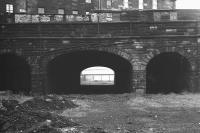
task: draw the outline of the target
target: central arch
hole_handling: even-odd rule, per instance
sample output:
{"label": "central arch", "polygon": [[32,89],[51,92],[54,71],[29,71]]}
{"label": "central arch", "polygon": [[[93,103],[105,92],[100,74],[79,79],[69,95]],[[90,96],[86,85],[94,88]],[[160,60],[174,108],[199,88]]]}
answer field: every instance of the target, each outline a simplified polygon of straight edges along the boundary
{"label": "central arch", "polygon": [[158,55],[157,55],[152,59],[151,59],[147,65],[146,72],[147,72],[146,77],[146,93],[169,93],[173,92],[176,93],[180,93],[184,91],[189,91],[191,70],[191,66],[189,61],[183,56],[178,53],[174,52],[165,52]]}
{"label": "central arch", "polygon": [[[48,63],[47,68],[47,72],[48,88],[50,88],[50,93],[62,94],[77,93],[84,93],[88,94],[95,93],[119,93],[130,92],[132,88],[132,66],[130,62],[122,57],[118,55],[111,53],[103,51],[93,50],[86,50],[84,51],[76,51],[60,55],[56,57]],[[95,86],[97,85],[81,85],[80,82],[80,75],[83,70],[95,66],[101,66],[106,67],[112,69],[115,73],[115,82],[114,84],[109,86],[101,85]]]}

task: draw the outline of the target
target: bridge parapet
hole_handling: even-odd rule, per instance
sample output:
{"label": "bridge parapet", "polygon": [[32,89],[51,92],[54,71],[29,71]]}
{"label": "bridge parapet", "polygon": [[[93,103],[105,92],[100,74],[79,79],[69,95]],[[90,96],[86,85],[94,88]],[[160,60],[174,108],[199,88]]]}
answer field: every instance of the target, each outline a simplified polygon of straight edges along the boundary
{"label": "bridge parapet", "polygon": [[[145,11],[135,10],[133,11],[97,11],[91,15],[85,16],[62,15],[54,14],[18,14],[3,14],[0,24],[0,38],[15,37],[30,37],[34,38],[43,37],[97,37],[103,38],[124,37],[137,37],[146,36],[150,37],[171,36],[191,36],[198,35],[199,31],[200,10],[149,10]],[[111,12],[111,18],[108,22],[107,18],[103,19],[101,18],[101,14],[106,14]],[[95,20],[94,14],[97,14],[97,18]],[[114,19],[117,13],[118,19]]]}
{"label": "bridge parapet", "polygon": [[199,21],[171,21],[167,22],[123,22],[101,23],[76,23],[58,24],[54,24],[50,23],[46,24],[34,24],[30,23],[22,24],[0,24],[0,37],[1,39],[12,38],[21,38],[25,37],[34,38],[59,38],[57,37],[66,38],[74,38],[78,37],[79,38],[92,37],[99,38],[132,37],[138,38],[143,37],[153,38],[156,37],[166,37],[189,36],[197,36],[199,33]]}

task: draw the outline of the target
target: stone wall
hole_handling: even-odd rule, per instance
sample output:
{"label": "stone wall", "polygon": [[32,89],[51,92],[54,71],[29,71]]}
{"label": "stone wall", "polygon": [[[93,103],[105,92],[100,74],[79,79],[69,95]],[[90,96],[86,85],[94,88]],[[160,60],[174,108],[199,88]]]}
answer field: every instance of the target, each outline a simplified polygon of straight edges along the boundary
{"label": "stone wall", "polygon": [[[178,52],[190,61],[192,68],[192,91],[199,91],[198,87],[199,75],[199,39],[197,35],[198,31],[192,31],[191,28],[198,29],[198,23],[194,22],[181,23],[175,22],[176,26],[183,24],[185,25],[181,29],[182,32],[176,32],[166,29],[173,24],[167,25],[164,23],[158,23],[160,31],[158,33],[150,28],[146,29],[147,24],[133,23],[135,28],[131,29],[131,33],[127,23],[100,24],[101,30],[99,35],[94,36],[97,28],[97,24],[77,24],[73,26],[70,24],[23,24],[5,24],[1,25],[2,30],[0,36],[1,44],[0,49],[0,53],[15,53],[18,55],[25,57],[32,69],[32,90],[35,92],[39,92],[43,93],[48,92],[45,87],[47,82],[46,79],[46,66],[48,62],[57,56],[65,53],[72,52],[75,50],[88,50],[93,49],[110,52],[119,55],[131,63],[133,67],[133,91],[138,88],[145,88],[146,72],[146,66],[151,59],[156,55],[163,52]],[[77,27],[79,30],[78,34],[74,34],[74,36],[70,36],[71,32],[76,30]],[[88,30],[87,34],[80,35],[85,30],[80,30],[83,26]],[[135,27],[139,27],[138,31]],[[163,30],[164,26],[165,30]],[[159,34],[163,33],[163,35]]]}
{"label": "stone wall", "polygon": [[[47,82],[47,72],[46,68],[49,61],[50,61],[59,55],[79,50],[85,51],[90,50],[104,51],[110,53],[111,53],[123,58],[132,64],[133,72],[132,76],[133,90],[140,88],[145,89],[146,79],[146,67],[149,61],[157,55],[164,52],[176,52],[185,57],[190,62],[192,73],[191,87],[190,90],[195,92],[199,91],[200,73],[199,63],[200,63],[199,53],[200,49],[199,47],[200,41],[199,32],[200,22],[196,20],[190,20],[184,21],[177,19],[170,19],[170,13],[167,13],[168,18],[166,18],[166,14],[164,14],[157,12],[158,14],[151,21],[131,22],[98,23],[85,22],[73,23],[22,23],[0,24],[0,54],[11,53],[15,53],[15,54],[25,58],[28,63],[31,67],[31,73],[32,91],[38,93],[48,93]],[[183,14],[180,18],[184,18]],[[176,16],[180,17],[178,13]]]}

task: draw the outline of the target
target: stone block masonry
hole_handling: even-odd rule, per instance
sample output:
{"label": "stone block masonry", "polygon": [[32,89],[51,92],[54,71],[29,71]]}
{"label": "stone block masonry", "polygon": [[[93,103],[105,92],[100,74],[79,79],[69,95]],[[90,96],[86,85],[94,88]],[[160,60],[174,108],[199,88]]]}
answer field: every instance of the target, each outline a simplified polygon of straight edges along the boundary
{"label": "stone block masonry", "polygon": [[[82,67],[72,68],[81,64],[74,64],[71,62],[81,62],[86,67],[92,65],[106,65],[116,70],[119,75],[118,81],[121,83],[121,77],[128,77],[127,82],[125,81],[121,84],[126,84],[129,89],[123,88],[128,92],[133,92],[138,88],[146,89],[146,83],[150,80],[146,76],[147,71],[146,67],[151,60],[162,53],[176,53],[183,57],[188,61],[190,66],[189,83],[188,82],[189,91],[195,92],[199,91],[200,74],[199,61],[199,45],[200,41],[199,32],[199,21],[190,20],[184,21],[179,20],[175,21],[142,22],[94,23],[25,23],[0,24],[0,52],[1,56],[11,54],[24,59],[30,67],[31,80],[30,85],[30,91],[34,93],[42,93],[40,94],[50,93],[53,85],[49,81],[49,75],[48,70],[49,62],[63,59],[60,63],[66,59],[66,64],[62,65],[71,67],[73,71],[77,70],[79,72]],[[90,63],[81,55],[84,53],[90,53],[90,51],[95,51],[100,55],[89,59]],[[117,64],[126,64],[119,70]],[[106,54],[109,58],[103,58]],[[112,60],[116,66],[112,66]],[[97,62],[98,58],[102,60]],[[77,53],[76,57],[73,53]]]}

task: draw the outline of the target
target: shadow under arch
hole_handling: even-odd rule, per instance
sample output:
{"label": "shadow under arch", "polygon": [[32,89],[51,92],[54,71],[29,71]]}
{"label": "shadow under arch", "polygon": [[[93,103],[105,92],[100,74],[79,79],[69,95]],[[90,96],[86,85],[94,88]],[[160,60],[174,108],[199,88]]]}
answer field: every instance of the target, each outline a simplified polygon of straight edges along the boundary
{"label": "shadow under arch", "polygon": [[[118,55],[111,53],[103,51],[93,50],[87,50],[83,51],[75,51],[68,53],[60,55],[56,57],[48,63],[47,68],[48,87],[50,88],[50,93],[62,94],[79,93],[90,94],[117,93],[121,93],[130,92],[132,88],[132,66],[130,62],[122,57]],[[94,66],[102,66],[107,67],[111,69],[115,72],[115,84],[111,86],[84,86],[80,84],[80,76],[81,72],[85,69]]]}
{"label": "shadow under arch", "polygon": [[0,57],[0,91],[3,91],[10,90],[14,93],[23,93],[28,94],[30,93],[31,83],[31,70],[30,66],[26,61],[25,59],[12,53],[8,53],[4,54],[1,54]]}
{"label": "shadow under arch", "polygon": [[174,52],[165,52],[160,54],[159,54],[152,58],[147,65],[146,70],[146,93],[154,93],[152,94],[161,93],[165,93],[163,94],[172,93],[180,93],[184,91],[189,91],[190,85],[191,67],[190,62],[183,56],[178,53]]}

